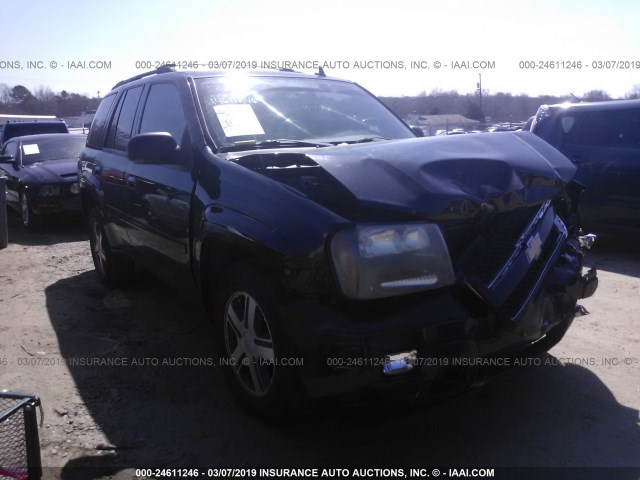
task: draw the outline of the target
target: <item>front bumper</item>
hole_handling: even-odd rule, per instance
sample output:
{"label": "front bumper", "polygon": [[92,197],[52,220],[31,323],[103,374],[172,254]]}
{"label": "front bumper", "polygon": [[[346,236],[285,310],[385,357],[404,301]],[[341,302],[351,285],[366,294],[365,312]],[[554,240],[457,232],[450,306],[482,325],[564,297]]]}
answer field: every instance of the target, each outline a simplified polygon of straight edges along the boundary
{"label": "front bumper", "polygon": [[32,192],[30,196],[30,203],[33,214],[41,216],[47,216],[70,212],[82,212],[82,207],[79,193],[74,194],[69,191],[69,184],[61,184],[61,192],[59,195],[43,197],[39,196],[36,191]]}
{"label": "front bumper", "polygon": [[[305,363],[299,370],[302,383],[310,397],[364,395],[369,400],[376,397],[434,397],[456,393],[484,380],[487,374],[514,365],[513,358],[540,354],[558,342],[575,317],[576,300],[592,295],[597,287],[597,274],[594,269],[583,275],[583,255],[578,239],[572,239],[550,205],[545,205],[529,222],[512,253],[491,273],[482,264],[459,281],[455,286],[414,295],[376,301],[350,302],[332,300],[302,299],[283,307],[280,314],[295,355]],[[402,368],[402,362],[411,363],[410,368]],[[533,247],[530,238],[535,238],[538,244]]]}

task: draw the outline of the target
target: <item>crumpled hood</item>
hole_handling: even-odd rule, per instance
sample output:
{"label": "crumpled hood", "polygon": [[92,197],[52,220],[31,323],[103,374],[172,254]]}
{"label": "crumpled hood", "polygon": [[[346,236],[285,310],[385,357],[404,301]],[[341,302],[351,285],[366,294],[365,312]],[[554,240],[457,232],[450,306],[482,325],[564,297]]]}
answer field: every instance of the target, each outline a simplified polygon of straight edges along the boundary
{"label": "crumpled hood", "polygon": [[39,183],[59,183],[77,181],[77,159],[73,160],[52,160],[25,166],[24,170],[30,181],[35,181]]}
{"label": "crumpled hood", "polygon": [[349,190],[361,203],[424,215],[461,214],[473,215],[482,204],[490,203],[499,211],[512,209],[524,204],[533,204],[551,198],[573,178],[576,168],[566,157],[539,137],[527,132],[503,132],[491,134],[475,134],[424,138],[321,149],[307,155]]}
{"label": "crumpled hood", "polygon": [[438,218],[466,218],[476,216],[480,211],[497,212],[540,203],[556,195],[573,178],[576,168],[563,154],[535,135],[528,132],[502,132],[494,133],[433,137],[318,148],[266,150],[227,154],[226,158],[296,189],[309,198],[348,219],[381,218],[375,212],[383,210],[404,215]]}

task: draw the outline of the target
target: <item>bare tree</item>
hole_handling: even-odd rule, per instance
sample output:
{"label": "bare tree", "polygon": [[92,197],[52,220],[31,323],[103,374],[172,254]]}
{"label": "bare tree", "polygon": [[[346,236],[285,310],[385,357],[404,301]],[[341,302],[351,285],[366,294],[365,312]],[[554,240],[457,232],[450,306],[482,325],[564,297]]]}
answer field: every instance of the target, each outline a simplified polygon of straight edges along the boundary
{"label": "bare tree", "polygon": [[34,89],[33,94],[39,101],[46,103],[55,101],[56,97],[55,93],[48,86],[40,85]]}
{"label": "bare tree", "polygon": [[581,99],[584,101],[590,101],[595,102],[600,101],[611,100],[611,98],[607,92],[603,90],[591,90],[583,94]]}
{"label": "bare tree", "polygon": [[626,93],[625,98],[628,99],[640,99],[640,84],[635,84],[632,89],[632,90]]}
{"label": "bare tree", "polygon": [[5,105],[10,103],[11,101],[11,95],[10,97],[11,90],[11,86],[10,88],[7,84],[1,83],[0,84],[0,104],[1,104]]}

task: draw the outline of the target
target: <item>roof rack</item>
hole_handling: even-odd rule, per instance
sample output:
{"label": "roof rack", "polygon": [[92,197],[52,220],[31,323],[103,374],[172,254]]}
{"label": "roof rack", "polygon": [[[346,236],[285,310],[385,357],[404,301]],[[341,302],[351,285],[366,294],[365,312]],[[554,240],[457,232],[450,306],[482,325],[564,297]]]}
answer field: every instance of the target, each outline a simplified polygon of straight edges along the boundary
{"label": "roof rack", "polygon": [[32,118],[18,119],[6,120],[5,124],[28,123],[37,123],[48,122],[50,123],[61,122],[65,123],[62,118],[52,117],[54,118]]}
{"label": "roof rack", "polygon": [[116,84],[112,89],[114,89],[120,86],[139,79],[147,77],[152,75],[171,72],[176,72],[175,68],[176,64],[172,63],[173,64],[167,64],[154,70],[143,73],[121,81]]}

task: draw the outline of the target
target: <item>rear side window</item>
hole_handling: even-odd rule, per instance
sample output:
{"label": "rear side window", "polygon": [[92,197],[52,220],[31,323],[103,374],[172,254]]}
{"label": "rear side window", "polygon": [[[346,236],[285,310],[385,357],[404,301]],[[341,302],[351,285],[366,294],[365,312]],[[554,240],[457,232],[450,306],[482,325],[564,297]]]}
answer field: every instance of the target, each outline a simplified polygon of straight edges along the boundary
{"label": "rear side window", "polygon": [[102,148],[108,122],[108,115],[115,100],[117,94],[112,94],[105,97],[101,102],[94,117],[87,139],[87,146],[93,148],[101,149]]}
{"label": "rear side window", "polygon": [[154,84],[151,88],[150,92],[147,98],[141,122],[140,133],[157,132],[167,132],[171,134],[179,145],[183,143],[187,125],[178,90],[173,84]]}
{"label": "rear side window", "polygon": [[140,86],[128,90],[121,100],[110,126],[106,143],[106,147],[111,147],[118,150],[126,151],[127,143],[131,137],[136,110],[143,88],[144,87]]}
{"label": "rear side window", "polygon": [[580,112],[567,112],[560,120],[560,126],[563,137],[563,145],[583,145],[599,147],[640,148],[640,110],[623,109],[622,110]]}

